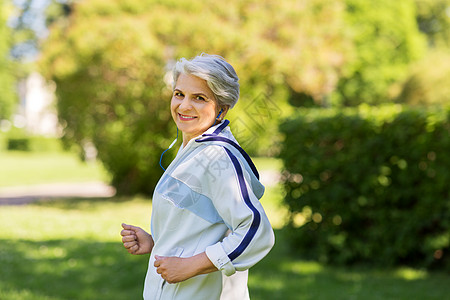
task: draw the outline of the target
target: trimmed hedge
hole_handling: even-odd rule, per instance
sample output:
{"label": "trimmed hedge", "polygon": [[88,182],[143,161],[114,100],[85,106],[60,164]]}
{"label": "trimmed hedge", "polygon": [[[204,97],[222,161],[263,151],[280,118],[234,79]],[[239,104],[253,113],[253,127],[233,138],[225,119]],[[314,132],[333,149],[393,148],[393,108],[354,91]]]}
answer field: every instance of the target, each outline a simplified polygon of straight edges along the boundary
{"label": "trimmed hedge", "polygon": [[29,139],[27,138],[10,138],[9,140],[8,138],[7,150],[26,151],[30,151]]}
{"label": "trimmed hedge", "polygon": [[280,128],[285,137],[280,156],[284,162],[283,182],[286,194],[285,201],[290,211],[289,230],[294,249],[305,256],[329,263],[360,263],[390,265],[406,265],[424,267],[450,268],[449,240],[450,236],[450,207],[449,194],[450,172],[450,107],[437,112],[415,110],[397,105],[375,108],[361,106],[357,108],[336,110],[330,109],[301,109],[292,117],[281,124]]}
{"label": "trimmed hedge", "polygon": [[60,138],[52,137],[48,137],[28,134],[24,129],[14,128],[7,133],[0,134],[0,151],[15,151],[38,152],[58,152],[64,150],[62,143]]}

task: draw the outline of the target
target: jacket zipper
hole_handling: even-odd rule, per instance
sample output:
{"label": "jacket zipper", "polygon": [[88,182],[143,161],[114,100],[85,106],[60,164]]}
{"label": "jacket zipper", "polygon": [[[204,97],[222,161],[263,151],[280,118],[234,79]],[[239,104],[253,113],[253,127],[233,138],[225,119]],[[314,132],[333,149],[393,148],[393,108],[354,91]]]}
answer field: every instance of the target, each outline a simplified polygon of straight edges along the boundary
{"label": "jacket zipper", "polygon": [[161,300],[162,298],[162,293],[164,288],[166,284],[166,280],[163,280],[161,285],[159,289],[158,288],[158,292],[155,299],[157,299]]}

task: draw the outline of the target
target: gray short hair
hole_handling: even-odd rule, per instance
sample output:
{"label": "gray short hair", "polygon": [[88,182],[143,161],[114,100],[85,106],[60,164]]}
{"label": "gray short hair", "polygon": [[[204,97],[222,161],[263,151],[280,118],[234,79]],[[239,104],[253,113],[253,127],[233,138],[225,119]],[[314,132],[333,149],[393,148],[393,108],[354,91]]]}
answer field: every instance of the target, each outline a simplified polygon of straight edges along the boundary
{"label": "gray short hair", "polygon": [[240,87],[238,81],[239,79],[233,67],[221,56],[202,53],[201,55],[197,56],[190,60],[183,58],[177,61],[173,69],[173,87],[174,89],[180,73],[187,74],[196,76],[206,81],[208,86],[214,94],[219,106],[228,106],[232,109],[239,99]]}

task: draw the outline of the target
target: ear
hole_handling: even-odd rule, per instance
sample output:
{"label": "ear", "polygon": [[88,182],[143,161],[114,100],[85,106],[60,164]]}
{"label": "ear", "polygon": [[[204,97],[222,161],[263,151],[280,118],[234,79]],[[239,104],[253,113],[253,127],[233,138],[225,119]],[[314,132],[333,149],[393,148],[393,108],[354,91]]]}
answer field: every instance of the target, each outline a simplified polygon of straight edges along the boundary
{"label": "ear", "polygon": [[[227,104],[226,106],[220,107],[219,112],[216,114],[219,114],[220,112],[219,120],[223,120],[225,117],[229,109],[229,107]],[[221,114],[220,111],[222,110]]]}

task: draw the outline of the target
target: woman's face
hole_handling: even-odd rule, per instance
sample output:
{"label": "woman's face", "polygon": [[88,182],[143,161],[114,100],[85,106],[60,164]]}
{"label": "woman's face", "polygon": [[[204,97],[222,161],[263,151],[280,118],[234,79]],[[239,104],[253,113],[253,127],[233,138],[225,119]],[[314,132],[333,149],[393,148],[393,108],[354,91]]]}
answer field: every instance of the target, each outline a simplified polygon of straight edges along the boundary
{"label": "woman's face", "polygon": [[183,134],[183,144],[185,145],[193,138],[202,134],[214,124],[219,109],[213,93],[208,86],[205,80],[199,78],[193,75],[180,73],[174,89],[171,101],[171,114],[179,130],[181,130]]}

